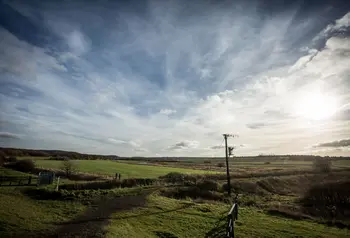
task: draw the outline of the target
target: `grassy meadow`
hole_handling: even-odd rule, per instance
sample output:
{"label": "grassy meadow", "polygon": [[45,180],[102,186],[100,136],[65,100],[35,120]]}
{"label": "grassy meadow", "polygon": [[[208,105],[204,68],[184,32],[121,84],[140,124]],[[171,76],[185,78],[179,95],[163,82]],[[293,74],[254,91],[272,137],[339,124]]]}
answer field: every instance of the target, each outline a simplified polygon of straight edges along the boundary
{"label": "grassy meadow", "polygon": [[[35,187],[16,186],[4,186],[0,188],[0,237],[44,237],[53,230],[55,229],[57,223],[68,221],[85,210],[86,206],[80,202],[70,201],[54,201],[50,200],[34,199],[24,193],[28,189],[35,189]],[[0,166],[0,176],[28,176],[29,174],[2,168]]]}
{"label": "grassy meadow", "polygon": [[[199,203],[191,199],[179,200],[160,196],[156,194],[152,194],[147,197],[145,206],[128,211],[112,212],[108,218],[108,223],[103,229],[103,233],[93,237],[133,237],[138,238],[181,237],[200,237],[215,238],[224,237],[225,227],[226,222],[225,217],[231,205],[218,202],[203,202]],[[22,188],[8,188],[0,187],[0,237],[45,237],[62,228],[66,224],[83,214],[89,209],[89,205],[83,203],[79,200],[75,201],[45,200],[31,198],[21,192]],[[239,211],[239,215],[235,230],[237,237],[335,237],[348,237],[349,233],[348,229],[341,229],[320,224],[306,220],[296,220],[278,216],[272,216],[257,207],[242,206]]]}
{"label": "grassy meadow", "polygon": [[[72,232],[69,237],[78,237],[82,234],[88,234],[92,237],[133,237],[137,238],[164,237],[172,238],[193,237],[219,238],[224,237],[227,213],[232,204],[232,198],[228,198],[223,186],[225,182],[221,176],[224,169],[217,164],[225,161],[221,158],[187,160],[175,162],[144,161],[74,160],[79,172],[100,175],[98,182],[108,182],[117,172],[122,174],[122,179],[133,178],[155,178],[173,172],[189,175],[186,182],[180,183],[159,180],[153,185],[118,188],[96,188],[92,189],[64,186],[59,191],[55,191],[55,186],[0,186],[0,237],[47,237],[58,234],[58,231]],[[313,161],[279,160],[272,158],[261,161],[236,159],[230,161],[233,191],[240,194],[238,201],[240,205],[238,220],[234,231],[238,237],[350,237],[350,221],[345,213],[339,214],[336,221],[345,228],[334,224],[326,225],[330,218],[328,214],[324,217],[311,207],[304,208],[301,202],[311,187],[331,183],[331,188],[338,184],[337,196],[344,197],[340,202],[348,204],[350,200],[343,196],[349,192],[343,187],[350,182],[350,163],[346,160],[332,161],[332,172],[326,173],[313,171]],[[18,159],[33,159],[37,167],[57,170],[61,169],[62,161],[50,160],[46,157],[18,157]],[[0,176],[29,176],[29,174],[6,168],[0,167]],[[78,181],[62,178],[62,184],[98,183],[95,181]],[[203,187],[200,183],[209,179],[214,188]],[[133,199],[142,199],[137,203],[131,206]],[[321,189],[316,199],[325,191]],[[235,178],[236,174],[245,176]]]}
{"label": "grassy meadow", "polygon": [[[122,178],[155,178],[166,174],[172,172],[177,172],[187,174],[200,174],[213,173],[213,172],[202,170],[197,170],[189,168],[179,168],[169,167],[150,165],[142,165],[122,163],[121,162],[104,160],[73,160],[73,163],[75,163],[78,171],[84,173],[88,173],[102,175],[111,176],[115,176],[115,173],[121,173]],[[35,161],[37,167],[48,169],[61,169],[62,165],[62,161],[51,160],[45,159],[40,159],[36,158]]]}
{"label": "grassy meadow", "polygon": [[[152,238],[163,237],[202,237],[213,238],[224,237],[227,211],[230,209],[230,205],[219,203],[204,203],[199,204],[189,200],[180,201],[178,200],[153,195],[148,198],[148,207],[139,209],[130,212],[116,213],[111,216],[111,222],[107,228],[107,238],[118,237]],[[281,217],[269,216],[260,209],[249,207],[242,207],[239,212],[239,217],[236,223],[236,233],[237,237],[321,237],[325,238],[348,237],[348,231],[330,227],[308,221],[297,221]]]}

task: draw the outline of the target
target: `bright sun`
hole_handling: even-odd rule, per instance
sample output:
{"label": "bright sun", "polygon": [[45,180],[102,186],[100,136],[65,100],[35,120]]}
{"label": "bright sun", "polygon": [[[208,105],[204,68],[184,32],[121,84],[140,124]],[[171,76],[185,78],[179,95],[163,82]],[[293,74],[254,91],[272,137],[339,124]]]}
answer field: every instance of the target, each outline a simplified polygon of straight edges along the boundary
{"label": "bright sun", "polygon": [[306,95],[306,96],[302,98],[297,106],[297,112],[299,115],[308,119],[315,120],[322,120],[326,119],[330,117],[336,112],[337,107],[336,98],[328,95],[323,95],[322,93],[318,92],[313,92]]}

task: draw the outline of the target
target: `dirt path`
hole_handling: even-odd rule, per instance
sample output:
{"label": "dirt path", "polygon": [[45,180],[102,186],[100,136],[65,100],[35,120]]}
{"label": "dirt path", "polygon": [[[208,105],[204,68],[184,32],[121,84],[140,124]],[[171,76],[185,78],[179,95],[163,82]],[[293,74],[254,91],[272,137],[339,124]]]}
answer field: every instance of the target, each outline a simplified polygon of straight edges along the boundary
{"label": "dirt path", "polygon": [[61,226],[55,233],[52,237],[65,237],[69,238],[74,237],[82,237],[86,238],[91,237],[105,237],[106,233],[104,229],[109,223],[109,217],[114,213],[118,211],[129,210],[138,207],[143,207],[146,203],[146,198],[149,192],[143,194],[135,196],[129,196],[114,198],[106,200],[102,200],[93,205],[82,215],[71,221],[59,225]]}

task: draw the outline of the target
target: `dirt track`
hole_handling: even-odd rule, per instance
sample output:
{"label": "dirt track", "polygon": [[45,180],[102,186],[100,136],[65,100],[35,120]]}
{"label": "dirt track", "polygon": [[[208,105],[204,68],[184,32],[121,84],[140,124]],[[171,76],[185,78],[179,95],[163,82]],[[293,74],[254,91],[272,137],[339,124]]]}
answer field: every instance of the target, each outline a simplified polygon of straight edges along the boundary
{"label": "dirt track", "polygon": [[129,210],[138,207],[143,207],[146,203],[147,193],[141,195],[120,197],[106,200],[102,200],[96,203],[89,208],[87,210],[84,214],[68,222],[60,224],[61,227],[58,229],[52,237],[65,237],[69,238],[74,237],[82,237],[86,238],[91,237],[105,237],[106,232],[104,229],[108,224],[110,215],[118,211]]}

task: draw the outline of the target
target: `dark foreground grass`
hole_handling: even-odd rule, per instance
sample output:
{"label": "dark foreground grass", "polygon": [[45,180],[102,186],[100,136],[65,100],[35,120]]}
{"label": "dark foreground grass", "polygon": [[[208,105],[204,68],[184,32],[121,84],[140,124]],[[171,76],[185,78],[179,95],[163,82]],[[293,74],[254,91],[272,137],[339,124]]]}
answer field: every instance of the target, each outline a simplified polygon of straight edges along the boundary
{"label": "dark foreground grass", "polygon": [[[205,203],[201,204],[195,203],[189,200],[176,200],[155,195],[151,195],[148,199],[148,207],[128,212],[119,213],[112,216],[111,222],[107,229],[107,237],[144,237],[148,238],[163,237],[207,237],[216,238],[223,237],[225,230],[225,217],[226,213],[229,209],[229,205],[221,203]],[[240,208],[239,217],[236,228],[236,233],[237,237],[348,237],[349,233],[347,229],[340,229],[302,220],[298,221],[291,219],[280,217],[271,216],[256,208],[250,207]]]}
{"label": "dark foreground grass", "polygon": [[17,171],[10,169],[2,167],[0,167],[0,176],[30,176],[30,174],[25,173],[18,171]]}
{"label": "dark foreground grass", "polygon": [[56,223],[70,220],[85,209],[85,206],[78,202],[70,201],[37,200],[26,196],[20,191],[24,187],[0,187],[0,237],[44,237],[54,230]]}

